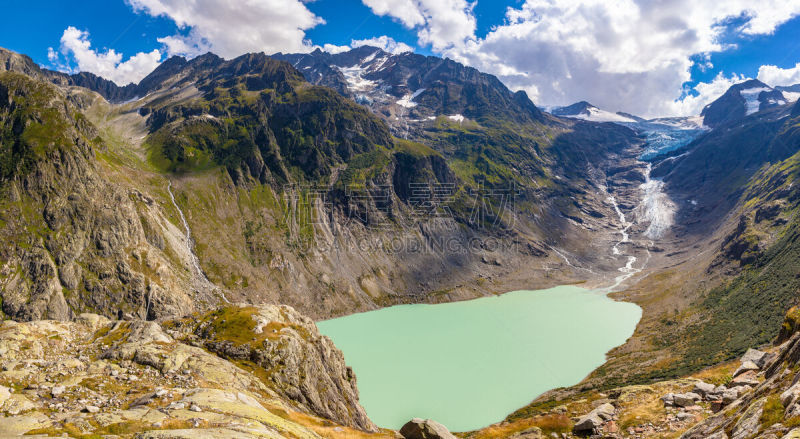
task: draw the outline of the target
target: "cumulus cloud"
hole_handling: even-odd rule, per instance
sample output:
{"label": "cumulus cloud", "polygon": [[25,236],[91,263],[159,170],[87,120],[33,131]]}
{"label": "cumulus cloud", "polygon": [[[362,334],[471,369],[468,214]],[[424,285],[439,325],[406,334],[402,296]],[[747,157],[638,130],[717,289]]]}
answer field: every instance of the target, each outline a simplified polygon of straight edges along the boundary
{"label": "cumulus cloud", "polygon": [[[53,48],[48,48],[48,58],[52,64],[71,73],[82,71],[90,72],[107,79],[111,80],[120,85],[124,85],[132,82],[136,83],[153,70],[161,62],[162,54],[157,48],[150,52],[140,52],[123,62],[123,54],[111,49],[104,51],[98,51],[92,48],[88,33],[71,26],[64,31],[60,41],[60,52],[66,59],[62,62],[60,57]],[[76,67],[69,67],[69,61],[74,61]]]}
{"label": "cumulus cloud", "polygon": [[800,61],[792,68],[783,69],[774,65],[762,65],[759,69],[757,78],[768,85],[775,86],[788,86],[796,84],[800,84]]}
{"label": "cumulus cloud", "polygon": [[[781,24],[800,13],[800,3],[780,0],[706,2],[693,0],[527,0],[520,6],[507,8],[505,22],[488,33],[485,38],[475,38],[472,5],[462,0],[361,0],[377,14],[392,16],[407,27],[416,29],[421,43],[446,56],[499,76],[511,89],[525,89],[538,104],[562,105],[585,99],[599,106],[649,116],[667,115],[674,111],[691,114],[705,97],[715,89],[711,86],[687,95],[681,86],[690,79],[690,71],[696,60],[706,68],[709,54],[727,49],[721,37],[726,31],[746,35],[770,34]],[[433,18],[433,2],[446,19]],[[467,23],[461,27],[442,25],[442,19],[447,23]],[[723,84],[724,77],[711,82],[715,87]]]}
{"label": "cumulus cloud", "polygon": [[413,51],[412,47],[405,43],[396,41],[392,37],[384,36],[358,40],[352,39],[350,45],[343,45],[325,44],[322,46],[314,46],[326,52],[333,54],[345,52],[357,47],[366,46],[371,46],[380,48],[389,53],[398,54],[406,52]]}
{"label": "cumulus cloud", "polygon": [[232,58],[248,52],[306,52],[311,50],[312,46],[305,38],[305,31],[325,21],[312,13],[301,0],[241,0],[237,1],[221,0],[125,0],[135,11],[147,13],[152,16],[163,16],[173,20],[181,29],[188,29],[188,34],[167,36],[158,40],[165,45],[168,55],[194,56],[207,51],[211,51],[225,58]]}
{"label": "cumulus cloud", "polygon": [[329,44],[324,44],[320,49],[326,52],[333,54],[342,53],[351,50],[351,47],[347,45],[337,46],[339,45]]}
{"label": "cumulus cloud", "polygon": [[59,58],[58,54],[53,47],[48,47],[48,52],[47,56],[49,61],[52,63],[57,63]]}
{"label": "cumulus cloud", "polygon": [[210,51],[210,44],[201,38],[178,36],[168,36],[157,38],[157,41],[163,45],[168,56],[180,56],[188,58],[193,58]]}
{"label": "cumulus cloud", "polygon": [[435,51],[445,51],[473,39],[477,24],[473,11],[475,4],[464,0],[362,0],[376,15],[392,17],[408,28],[416,29],[421,45],[430,45]]}
{"label": "cumulus cloud", "polygon": [[352,40],[350,45],[354,48],[364,46],[371,46],[378,47],[389,53],[397,54],[406,52],[413,51],[412,47],[402,42],[397,42],[392,38],[384,35],[382,36],[368,39],[356,40]]}
{"label": "cumulus cloud", "polygon": [[741,75],[733,74],[726,76],[723,71],[719,73],[710,83],[700,82],[692,88],[693,94],[688,90],[684,90],[684,95],[681,99],[675,100],[670,103],[670,108],[666,114],[698,115],[704,107],[718,98],[728,90],[734,84],[743,82],[751,78]]}

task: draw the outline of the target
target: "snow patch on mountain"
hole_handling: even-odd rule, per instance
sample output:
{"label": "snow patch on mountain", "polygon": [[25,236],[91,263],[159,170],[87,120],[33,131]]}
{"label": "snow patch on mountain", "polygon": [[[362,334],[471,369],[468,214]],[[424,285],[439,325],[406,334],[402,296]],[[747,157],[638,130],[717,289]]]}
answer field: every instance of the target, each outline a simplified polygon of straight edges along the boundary
{"label": "snow patch on mountain", "polygon": [[460,114],[455,114],[457,115],[451,115],[447,116],[449,119],[456,122],[461,123],[465,120],[464,116]]}
{"label": "snow patch on mountain", "polygon": [[376,85],[376,82],[364,78],[363,75],[366,71],[360,63],[353,66],[345,67],[337,66],[344,76],[350,90],[364,92],[374,89]]}
{"label": "snow patch on mountain", "polygon": [[568,116],[571,117],[596,122],[609,122],[636,123],[637,121],[633,119],[595,107],[588,107],[587,110],[588,114],[582,112],[579,114]]}
{"label": "snow patch on mountain", "polygon": [[373,60],[381,51],[382,50],[376,50],[376,51],[362,59],[360,63],[362,65],[366,64]]}
{"label": "snow patch on mountain", "polygon": [[413,100],[418,96],[425,91],[425,88],[420,88],[413,93],[405,95],[405,96],[396,102],[399,105],[406,108],[414,108],[417,104]]}
{"label": "snow patch on mountain", "polygon": [[759,110],[760,105],[759,96],[761,92],[767,92],[772,90],[767,87],[754,87],[752,88],[740,90],[740,95],[745,99],[746,105],[746,115],[749,115],[755,113]]}
{"label": "snow patch on mountain", "polygon": [[799,98],[800,100],[800,92],[799,92],[782,91],[782,93],[786,99],[790,102],[796,102]]}

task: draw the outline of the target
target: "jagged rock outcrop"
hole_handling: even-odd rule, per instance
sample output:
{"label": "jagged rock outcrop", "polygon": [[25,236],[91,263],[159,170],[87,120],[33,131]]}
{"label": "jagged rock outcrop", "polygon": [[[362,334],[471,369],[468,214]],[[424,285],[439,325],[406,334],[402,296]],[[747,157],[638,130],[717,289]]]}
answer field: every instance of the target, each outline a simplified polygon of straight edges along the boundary
{"label": "jagged rock outcrop", "polygon": [[269,380],[280,395],[308,411],[344,424],[371,431],[377,430],[358,402],[358,393],[355,374],[345,363],[343,356],[330,339],[320,334],[313,321],[287,306],[266,306],[225,308],[207,314],[193,330],[190,340],[223,357],[235,361],[244,361],[268,372]]}
{"label": "jagged rock outcrop", "polygon": [[[316,392],[323,407],[345,405],[337,420],[317,411],[286,396],[287,383],[269,378],[271,371],[249,362],[228,360],[199,346],[193,346],[180,340],[190,335],[184,322],[111,321],[95,314],[81,314],[72,322],[36,321],[21,323],[6,321],[0,323],[0,435],[42,434],[57,435],[64,433],[75,435],[122,433],[124,437],[221,437],[318,438],[334,431],[341,435],[356,434],[354,429],[377,431],[365,416],[357,400],[346,401],[322,388],[311,389],[316,385],[333,385],[339,377],[303,381],[306,392]],[[313,323],[286,307],[260,307],[253,320],[259,332],[238,333],[249,340],[262,334],[275,334],[274,342],[286,345],[281,352],[315,352],[321,361],[330,361],[331,366],[323,370],[302,369],[305,374],[345,373],[346,366],[330,359],[341,359],[341,354],[328,339],[295,337],[294,331],[307,330],[316,333]],[[358,393],[352,380],[336,391]],[[264,350],[264,363],[279,352]],[[271,358],[276,364],[291,358],[284,356]],[[297,356],[298,360],[312,364],[312,359]],[[185,341],[194,342],[200,339],[190,337]],[[287,370],[298,365],[286,363]]]}

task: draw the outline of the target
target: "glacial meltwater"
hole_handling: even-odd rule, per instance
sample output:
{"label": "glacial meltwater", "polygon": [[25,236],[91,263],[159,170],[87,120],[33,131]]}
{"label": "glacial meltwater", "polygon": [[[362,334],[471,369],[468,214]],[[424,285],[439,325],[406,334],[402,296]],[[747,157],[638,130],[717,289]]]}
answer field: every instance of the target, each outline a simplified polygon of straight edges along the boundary
{"label": "glacial meltwater", "polygon": [[511,292],[503,295],[461,302],[432,305],[402,305],[319,322],[320,331],[331,338],[344,353],[346,361],[356,372],[361,403],[371,419],[381,427],[397,429],[413,417],[434,419],[454,431],[472,430],[500,421],[547,390],[576,384],[605,361],[605,354],[631,337],[642,311],[635,304],[612,301],[603,293],[572,286],[560,286],[544,290]]}

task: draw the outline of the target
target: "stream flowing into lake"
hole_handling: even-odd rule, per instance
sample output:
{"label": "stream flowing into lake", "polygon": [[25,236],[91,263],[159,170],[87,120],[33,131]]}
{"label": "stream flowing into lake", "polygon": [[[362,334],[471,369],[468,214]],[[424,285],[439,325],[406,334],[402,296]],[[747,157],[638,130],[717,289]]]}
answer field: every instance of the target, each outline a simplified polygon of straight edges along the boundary
{"label": "stream flowing into lake", "polygon": [[[624,343],[632,335],[641,315],[641,309],[635,304],[612,300],[607,295],[645,268],[650,259],[649,247],[671,227],[676,206],[665,192],[663,181],[650,177],[651,164],[647,163],[638,206],[624,213],[615,196],[603,190],[617,218],[619,239],[614,241],[609,251],[619,262],[618,274],[604,287],[591,290],[573,286],[561,286],[544,290],[510,292],[499,296],[437,305],[402,305],[319,322],[320,331],[331,338],[344,353],[346,361],[356,372],[361,402],[371,419],[381,427],[397,429],[413,417],[434,419],[454,431],[474,430],[500,421],[548,390],[577,384],[593,370],[604,363],[609,350]],[[578,269],[563,251],[550,247],[571,268]],[[649,245],[631,242],[632,230]],[[647,256],[639,260],[636,249]]]}

